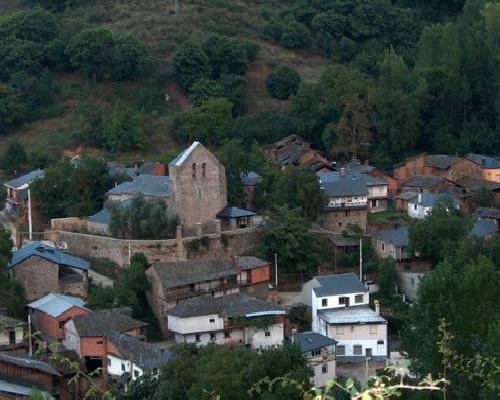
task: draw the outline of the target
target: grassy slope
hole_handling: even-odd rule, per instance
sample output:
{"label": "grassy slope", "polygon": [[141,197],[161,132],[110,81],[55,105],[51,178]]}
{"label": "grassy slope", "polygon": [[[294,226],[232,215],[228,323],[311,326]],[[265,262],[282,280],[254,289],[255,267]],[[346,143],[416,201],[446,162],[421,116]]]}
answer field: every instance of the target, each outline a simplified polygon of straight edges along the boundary
{"label": "grassy slope", "polygon": [[[212,32],[256,41],[261,47],[260,56],[252,65],[247,75],[249,113],[285,110],[288,103],[269,98],[265,88],[265,79],[275,64],[295,66],[305,81],[315,81],[328,62],[320,56],[306,52],[293,52],[261,40],[258,32],[265,22],[261,14],[264,8],[277,10],[286,1],[252,0],[180,0],[181,8],[180,16],[173,15],[173,0],[90,0],[85,4],[60,14],[62,23],[71,24],[78,18],[93,26],[102,26],[118,32],[132,32],[142,40],[156,61],[158,73],[165,71],[172,59],[176,46],[188,38],[202,38]],[[59,156],[76,154],[82,151],[72,143],[71,133],[80,127],[79,115],[76,111],[82,101],[88,101],[108,108],[118,99],[127,99],[133,102],[139,90],[144,86],[144,81],[119,83],[94,84],[85,77],[78,74],[68,74],[55,76],[61,90],[54,105],[40,113],[35,120],[7,136],[19,138],[29,151],[38,150]],[[181,146],[175,139],[175,133],[172,122],[174,113],[183,107],[178,104],[184,104],[169,87],[168,93],[173,97],[173,103],[164,114],[144,114],[145,128],[151,139],[151,145],[141,154],[126,154],[119,157],[126,159],[141,157],[148,159],[164,159]],[[22,0],[2,0],[0,4],[0,13],[7,13],[22,9]],[[0,147],[1,153],[8,140],[1,140]],[[100,152],[94,149],[86,149],[96,153]]]}

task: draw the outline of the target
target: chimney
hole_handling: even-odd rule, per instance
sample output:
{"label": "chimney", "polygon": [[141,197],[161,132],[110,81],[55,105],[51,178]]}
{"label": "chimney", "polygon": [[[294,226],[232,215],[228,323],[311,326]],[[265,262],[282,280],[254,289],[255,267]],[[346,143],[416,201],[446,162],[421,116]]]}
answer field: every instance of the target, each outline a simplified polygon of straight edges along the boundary
{"label": "chimney", "polygon": [[340,172],[340,176],[345,177],[346,175],[346,171],[345,167],[341,167]]}
{"label": "chimney", "polygon": [[418,204],[421,204],[422,202],[422,194],[420,193],[418,193]]}
{"label": "chimney", "polygon": [[376,314],[379,315],[380,315],[380,304],[378,300],[374,300],[375,310]]}

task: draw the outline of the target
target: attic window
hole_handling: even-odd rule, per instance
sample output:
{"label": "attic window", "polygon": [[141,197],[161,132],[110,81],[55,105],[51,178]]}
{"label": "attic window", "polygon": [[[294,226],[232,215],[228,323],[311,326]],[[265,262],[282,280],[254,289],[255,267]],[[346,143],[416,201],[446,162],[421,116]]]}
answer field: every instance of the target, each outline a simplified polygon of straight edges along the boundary
{"label": "attic window", "polygon": [[195,178],[196,178],[196,163],[193,163],[192,166],[192,177]]}

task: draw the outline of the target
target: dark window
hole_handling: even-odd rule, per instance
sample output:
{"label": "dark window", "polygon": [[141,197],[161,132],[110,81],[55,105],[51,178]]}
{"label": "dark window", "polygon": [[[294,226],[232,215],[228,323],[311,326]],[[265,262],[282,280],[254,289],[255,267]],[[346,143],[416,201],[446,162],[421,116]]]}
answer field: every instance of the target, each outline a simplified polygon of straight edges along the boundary
{"label": "dark window", "polygon": [[198,334],[196,334],[195,337],[196,342],[200,342],[200,335]]}
{"label": "dark window", "polygon": [[190,284],[190,291],[193,291],[191,292],[195,291],[195,284]]}
{"label": "dark window", "polygon": [[377,205],[377,200],[371,200],[371,203],[372,207],[376,207]]}
{"label": "dark window", "polygon": [[231,336],[229,331],[225,331],[224,334],[224,338],[228,339],[228,338],[232,337]]}
{"label": "dark window", "polygon": [[345,345],[340,345],[336,346],[336,351],[337,355],[345,355]]}
{"label": "dark window", "polygon": [[349,305],[349,298],[347,297],[340,297],[339,300],[339,304],[341,305],[345,305],[347,308]]}
{"label": "dark window", "polygon": [[96,343],[98,345],[102,345],[103,343],[103,341],[101,340],[97,340]]}
{"label": "dark window", "polygon": [[322,306],[324,307],[328,306],[328,300],[329,299],[325,298],[323,299],[322,300]]}
{"label": "dark window", "polygon": [[384,340],[378,340],[377,343],[379,345],[384,345]]}
{"label": "dark window", "polygon": [[205,177],[206,175],[206,163],[203,163],[202,166],[202,177]]}
{"label": "dark window", "polygon": [[135,370],[134,371],[134,376],[135,378],[139,377],[139,371]]}
{"label": "dark window", "polygon": [[315,349],[317,350],[313,350],[312,349],[311,354],[313,357],[321,355],[321,350],[319,349]]}
{"label": "dark window", "polygon": [[192,165],[192,177],[195,178],[196,178],[196,165],[194,162]]}
{"label": "dark window", "polygon": [[213,318],[211,318],[209,322],[211,323],[215,323],[215,319]]}
{"label": "dark window", "polygon": [[361,294],[357,295],[355,297],[355,303],[362,303],[363,301],[363,297],[365,297]]}
{"label": "dark window", "polygon": [[342,222],[338,222],[338,226],[341,227],[342,227]]}
{"label": "dark window", "polygon": [[328,365],[329,364],[325,363],[323,364],[322,365],[322,374],[324,374],[328,373]]}
{"label": "dark window", "polygon": [[271,333],[267,331],[265,333],[266,338],[267,337],[271,336]]}
{"label": "dark window", "polygon": [[111,360],[109,357],[107,360],[107,365],[110,366],[111,366]]}
{"label": "dark window", "polygon": [[354,355],[361,355],[362,353],[362,345],[354,345],[353,347],[353,351]]}
{"label": "dark window", "polygon": [[215,341],[216,339],[216,333],[210,333],[210,339],[211,341]]}
{"label": "dark window", "polygon": [[155,368],[153,370],[153,375],[157,375],[158,374],[158,370],[159,369]]}
{"label": "dark window", "polygon": [[125,371],[126,368],[124,367],[126,367],[124,363],[122,363],[121,366],[121,370],[124,371]]}
{"label": "dark window", "polygon": [[347,218],[349,215],[349,210],[345,210],[344,213]]}

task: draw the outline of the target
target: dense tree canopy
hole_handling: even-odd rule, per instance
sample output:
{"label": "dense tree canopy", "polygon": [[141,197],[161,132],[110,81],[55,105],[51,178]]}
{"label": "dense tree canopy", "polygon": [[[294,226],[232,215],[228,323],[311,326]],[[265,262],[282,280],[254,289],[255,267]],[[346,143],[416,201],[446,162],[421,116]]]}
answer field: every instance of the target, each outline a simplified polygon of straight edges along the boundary
{"label": "dense tree canopy", "polygon": [[286,100],[292,95],[296,94],[298,90],[301,80],[300,75],[293,69],[289,67],[281,67],[275,71],[271,72],[268,76],[266,80],[266,85],[267,89],[271,96],[282,100]]}

